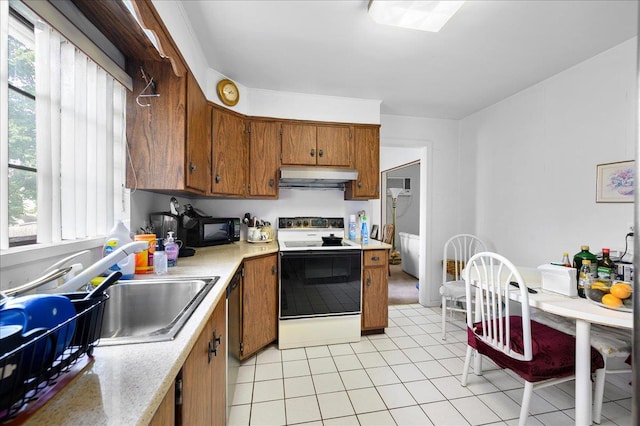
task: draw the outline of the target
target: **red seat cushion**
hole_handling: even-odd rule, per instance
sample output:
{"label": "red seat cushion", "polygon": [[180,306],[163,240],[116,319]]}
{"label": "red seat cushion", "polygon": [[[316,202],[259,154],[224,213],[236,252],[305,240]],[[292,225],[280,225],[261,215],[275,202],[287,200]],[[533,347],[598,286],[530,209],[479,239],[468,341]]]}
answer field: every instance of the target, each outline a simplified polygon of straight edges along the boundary
{"label": "red seat cushion", "polygon": [[[481,340],[482,332],[482,324],[476,324],[473,330],[468,327],[468,344],[480,353],[489,357],[500,367],[510,369],[529,382],[536,382],[552,378],[558,378],[570,376],[575,373],[575,338],[567,334],[535,321],[531,321],[532,349],[532,361],[515,360],[504,353],[495,349]],[[522,329],[522,318],[518,316],[509,317],[511,335],[510,346],[516,353],[524,354],[524,345]],[[604,368],[604,362],[601,354],[592,347],[591,352],[591,368],[593,373],[596,369]]]}

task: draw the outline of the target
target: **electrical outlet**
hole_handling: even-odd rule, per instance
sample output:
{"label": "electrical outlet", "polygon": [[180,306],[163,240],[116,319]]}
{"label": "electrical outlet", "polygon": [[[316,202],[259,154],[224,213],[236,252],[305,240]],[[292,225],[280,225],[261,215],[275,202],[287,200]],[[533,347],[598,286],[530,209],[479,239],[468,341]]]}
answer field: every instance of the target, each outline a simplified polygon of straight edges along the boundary
{"label": "electrical outlet", "polygon": [[632,224],[630,225],[629,226],[629,232],[634,232],[634,225]]}

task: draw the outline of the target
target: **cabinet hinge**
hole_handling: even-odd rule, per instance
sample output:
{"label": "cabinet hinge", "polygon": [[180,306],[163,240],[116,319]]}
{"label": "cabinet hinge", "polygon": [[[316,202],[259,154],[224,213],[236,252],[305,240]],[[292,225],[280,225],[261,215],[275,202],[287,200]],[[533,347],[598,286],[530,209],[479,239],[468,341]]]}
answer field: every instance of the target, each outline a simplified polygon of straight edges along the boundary
{"label": "cabinet hinge", "polygon": [[180,377],[179,379],[176,379],[175,386],[175,406],[181,406],[183,403],[183,381]]}
{"label": "cabinet hinge", "polygon": [[247,128],[247,133],[251,133],[251,124],[249,124],[245,127]]}
{"label": "cabinet hinge", "polygon": [[244,277],[245,277],[245,270],[244,266],[241,270],[241,276]]}
{"label": "cabinet hinge", "polygon": [[240,353],[242,354],[244,350],[244,346],[243,342],[240,342]]}

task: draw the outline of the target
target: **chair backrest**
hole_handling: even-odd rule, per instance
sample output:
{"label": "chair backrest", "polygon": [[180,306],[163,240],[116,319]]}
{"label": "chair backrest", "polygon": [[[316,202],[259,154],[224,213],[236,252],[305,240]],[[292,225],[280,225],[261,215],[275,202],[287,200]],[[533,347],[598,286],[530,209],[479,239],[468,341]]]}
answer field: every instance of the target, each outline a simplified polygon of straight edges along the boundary
{"label": "chair backrest", "polygon": [[[449,281],[462,281],[461,272],[464,268],[467,262],[474,254],[486,251],[486,246],[484,242],[474,235],[468,234],[458,234],[450,238],[444,245],[443,260],[443,271],[442,282],[445,283]],[[452,280],[448,279],[448,275],[452,275]]]}
{"label": "chair backrest", "polygon": [[[517,269],[511,262],[501,255],[490,252],[481,252],[471,257],[468,262],[463,273],[467,301],[475,300],[475,303],[467,303],[467,326],[486,344],[498,350],[515,359],[526,361],[532,360],[531,327],[528,294],[526,283]],[[519,292],[519,302],[521,306],[521,324],[510,321],[511,305],[510,292]],[[517,335],[518,342],[517,346],[522,346],[522,354],[511,350],[511,340]],[[509,282],[517,282],[519,288],[512,286]],[[517,327],[516,332],[511,329]]]}
{"label": "chair backrest", "polygon": [[394,225],[392,224],[385,224],[383,228],[383,237],[382,242],[389,244],[391,244],[393,240],[394,234]]}

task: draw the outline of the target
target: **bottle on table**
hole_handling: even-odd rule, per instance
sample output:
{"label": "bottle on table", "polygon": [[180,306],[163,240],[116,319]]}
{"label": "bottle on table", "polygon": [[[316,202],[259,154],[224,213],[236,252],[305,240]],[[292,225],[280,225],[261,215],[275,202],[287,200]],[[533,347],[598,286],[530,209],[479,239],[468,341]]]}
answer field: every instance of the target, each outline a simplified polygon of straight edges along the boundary
{"label": "bottle on table", "polygon": [[589,290],[593,284],[594,280],[592,273],[592,267],[590,259],[583,259],[581,265],[579,272],[578,284],[577,288],[579,297],[586,298],[585,290]]}
{"label": "bottle on table", "polygon": [[597,271],[598,279],[605,282],[609,281],[615,277],[615,266],[614,262],[610,258],[610,248],[602,248],[602,259],[598,260],[597,265]]}
{"label": "bottle on table", "polygon": [[563,266],[568,267],[572,267],[572,263],[570,262],[568,253],[564,251],[562,261]]}
{"label": "bottle on table", "polygon": [[[589,251],[589,245],[582,245],[580,252],[574,255],[573,260],[573,267],[576,268],[576,276],[578,284],[579,282],[579,277],[580,271],[582,264],[583,259],[589,259],[594,267],[597,265],[597,258],[594,254]],[[597,272],[593,269],[592,274],[594,274]]]}

